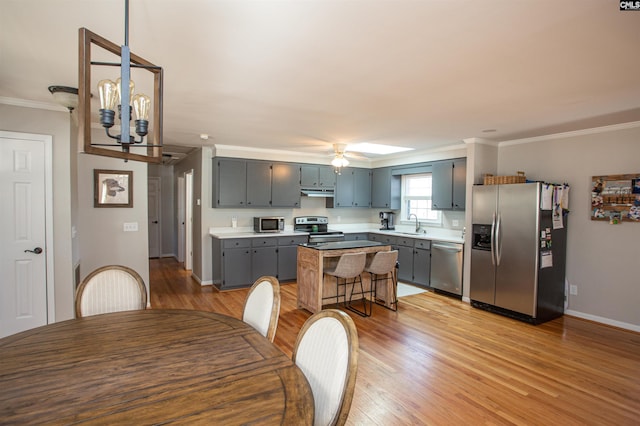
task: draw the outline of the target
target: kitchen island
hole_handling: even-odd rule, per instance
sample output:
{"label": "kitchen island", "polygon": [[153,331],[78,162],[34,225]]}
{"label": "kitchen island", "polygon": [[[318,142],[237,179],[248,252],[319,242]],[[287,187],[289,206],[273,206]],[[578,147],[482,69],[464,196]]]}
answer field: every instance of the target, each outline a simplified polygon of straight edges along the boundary
{"label": "kitchen island", "polygon": [[[347,241],[333,242],[314,245],[303,244],[298,246],[297,253],[297,275],[298,293],[297,306],[313,313],[320,311],[323,305],[336,304],[336,287],[335,276],[324,276],[323,272],[324,268],[331,268],[335,266],[342,254],[361,252],[367,253],[367,262],[368,264],[378,251],[391,251],[391,246],[379,242],[366,240],[359,240],[355,241]],[[396,300],[395,289],[391,280],[381,280],[378,285],[376,294],[379,302],[388,307],[392,307],[392,303]],[[371,289],[371,282],[369,273],[362,273],[362,282],[366,293]],[[346,294],[350,294],[352,285],[345,287]]]}

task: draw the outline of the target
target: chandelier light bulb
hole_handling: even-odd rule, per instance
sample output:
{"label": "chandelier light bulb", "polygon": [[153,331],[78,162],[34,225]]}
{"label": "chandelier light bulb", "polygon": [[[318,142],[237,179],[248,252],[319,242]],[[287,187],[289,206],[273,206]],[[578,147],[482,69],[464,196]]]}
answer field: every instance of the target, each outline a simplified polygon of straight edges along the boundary
{"label": "chandelier light bulb", "polygon": [[[135,85],[134,81],[130,79],[129,82],[129,97],[128,104],[130,105],[132,101]],[[118,99],[120,102],[121,105],[122,103],[121,88],[121,78],[116,79],[117,91]]]}
{"label": "chandelier light bulb", "polygon": [[132,100],[135,113],[138,120],[149,120],[149,114],[151,107],[151,100],[148,95],[140,94],[136,94]]}
{"label": "chandelier light bulb", "polygon": [[98,83],[98,88],[100,100],[100,108],[104,110],[109,110],[114,111],[118,94],[116,83],[110,80],[106,79],[102,80]]}

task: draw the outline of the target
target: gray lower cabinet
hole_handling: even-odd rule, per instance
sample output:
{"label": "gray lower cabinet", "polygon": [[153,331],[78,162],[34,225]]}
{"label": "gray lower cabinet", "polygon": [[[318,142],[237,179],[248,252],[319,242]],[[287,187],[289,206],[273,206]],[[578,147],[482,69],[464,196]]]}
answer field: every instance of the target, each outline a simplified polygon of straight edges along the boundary
{"label": "gray lower cabinet", "polygon": [[345,241],[347,241],[368,240],[368,234],[366,233],[344,233]]}
{"label": "gray lower cabinet", "polygon": [[221,280],[220,284],[223,289],[243,287],[252,282],[252,272],[250,267],[251,263],[251,239],[226,239],[221,241],[222,247],[221,253],[222,257],[221,265],[222,267],[220,278]]}
{"label": "gray lower cabinet", "polygon": [[415,240],[414,245],[413,270],[413,283],[423,286],[429,286],[430,282],[430,266],[431,262],[430,253],[430,241],[426,240]]}
{"label": "gray lower cabinet", "polygon": [[374,241],[380,242],[386,245],[390,245],[395,246],[397,243],[397,237],[389,235],[373,233],[369,233],[369,240]]}
{"label": "gray lower cabinet", "polygon": [[430,281],[430,266],[431,262],[430,251],[431,240],[417,239],[404,236],[393,236],[371,233],[368,239],[392,245],[398,250],[398,281],[414,284],[428,288]]}
{"label": "gray lower cabinet", "polygon": [[278,256],[277,239],[273,237],[269,238],[251,238],[252,242],[251,264],[252,282],[261,276],[273,276],[277,277],[278,273]]}
{"label": "gray lower cabinet", "polygon": [[407,283],[413,282],[413,271],[414,243],[413,239],[405,237],[398,237],[396,248],[398,251],[398,280]]}
{"label": "gray lower cabinet", "polygon": [[278,278],[280,282],[294,280],[297,278],[297,249],[298,245],[307,242],[308,238],[307,236],[293,236],[289,237],[278,237]]}
{"label": "gray lower cabinet", "polygon": [[274,276],[280,281],[286,281],[295,280],[297,275],[297,245],[307,242],[307,235],[302,236],[239,238],[224,239],[213,238],[213,284],[222,289],[228,289],[250,287],[258,277],[265,275]]}

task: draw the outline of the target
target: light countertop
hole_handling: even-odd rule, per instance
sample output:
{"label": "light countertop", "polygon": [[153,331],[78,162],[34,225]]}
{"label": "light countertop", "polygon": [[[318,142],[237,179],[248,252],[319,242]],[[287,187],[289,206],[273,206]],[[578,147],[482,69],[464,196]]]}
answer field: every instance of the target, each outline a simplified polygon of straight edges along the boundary
{"label": "light countertop", "polygon": [[[379,225],[367,224],[350,224],[346,225],[330,225],[331,230],[343,231],[345,234],[354,233],[377,233],[377,234],[445,242],[449,242],[463,244],[462,231],[427,227],[425,233],[414,233],[413,230],[406,230],[400,227],[395,230],[380,230]],[[308,232],[301,232],[293,231],[293,227],[285,227],[284,232],[274,233],[255,233],[251,227],[240,227],[236,228],[228,227],[210,227],[209,234],[213,237],[221,239],[240,238],[253,238],[260,237],[264,238],[273,237],[302,236],[307,236]]]}

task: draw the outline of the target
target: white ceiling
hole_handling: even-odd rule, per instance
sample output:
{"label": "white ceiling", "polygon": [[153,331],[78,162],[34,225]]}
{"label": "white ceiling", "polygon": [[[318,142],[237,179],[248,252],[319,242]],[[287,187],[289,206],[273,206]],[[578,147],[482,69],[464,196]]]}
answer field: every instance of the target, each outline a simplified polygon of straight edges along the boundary
{"label": "white ceiling", "polygon": [[[333,143],[369,142],[411,147],[422,150],[460,143],[465,137],[501,141],[640,120],[640,11],[619,11],[619,1],[609,0],[252,0],[130,0],[130,45],[132,52],[164,68],[164,144],[199,146],[202,132],[211,135],[205,143],[287,150],[310,154],[329,152]],[[118,44],[124,43],[124,0],[0,0],[0,100],[14,99],[52,103],[48,85],[78,86],[78,28],[84,27]]]}

